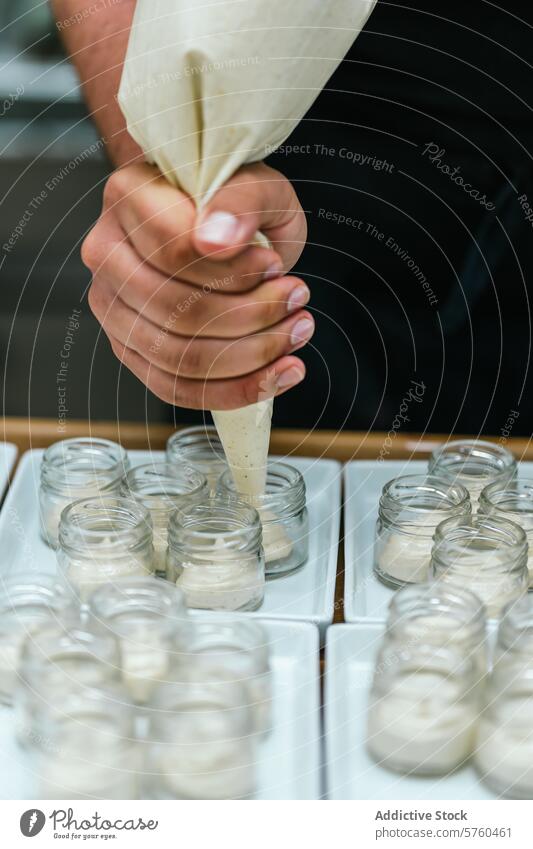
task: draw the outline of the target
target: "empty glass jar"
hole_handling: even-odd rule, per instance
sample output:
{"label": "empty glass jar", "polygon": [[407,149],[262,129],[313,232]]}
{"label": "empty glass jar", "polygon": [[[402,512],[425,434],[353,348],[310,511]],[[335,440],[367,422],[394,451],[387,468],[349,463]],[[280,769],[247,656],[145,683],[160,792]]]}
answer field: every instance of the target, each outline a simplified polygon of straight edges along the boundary
{"label": "empty glass jar", "polygon": [[396,478],[388,482],[383,488],[379,503],[378,518],[376,525],[374,551],[374,572],[383,583],[396,588],[405,584],[427,581],[434,533],[437,526],[449,516],[469,516],[471,511],[470,499],[465,488],[458,484],[452,484],[436,477],[424,475],[410,475]]}
{"label": "empty glass jar", "polygon": [[223,679],[236,680],[245,686],[248,695],[247,702],[252,714],[254,730],[261,734],[268,734],[272,724],[272,675],[270,665],[270,647],[267,633],[259,623],[250,619],[223,614],[217,616],[195,617],[191,621],[187,642],[182,651],[175,655],[175,674],[180,680],[201,683],[213,683]]}
{"label": "empty glass jar", "polygon": [[238,493],[230,469],[223,473],[218,484],[218,492],[225,497],[238,497],[255,508],[259,513],[263,530],[263,545],[267,578],[289,574],[304,565],[308,557],[309,539],[308,517],[306,505],[306,489],[303,477],[299,471],[286,463],[276,462],[269,462],[267,468],[265,493],[261,495],[247,495]]}
{"label": "empty glass jar", "polygon": [[169,525],[168,577],[183,591],[189,607],[212,610],[245,611],[257,609],[263,601],[265,580],[263,552],[261,546],[261,525],[257,511],[238,499],[222,499],[215,496],[202,503],[189,505],[172,514]]}
{"label": "empty glass jar", "polygon": [[226,682],[173,684],[162,685],[155,691],[149,717],[148,741],[145,745],[144,772],[147,778],[146,794],[149,798],[206,800],[247,798],[254,794],[256,779],[256,736],[253,732],[250,710],[246,707],[247,693],[244,686],[235,681],[230,684]]}
{"label": "empty glass jar", "polygon": [[387,644],[382,651],[381,658],[374,677],[367,718],[367,746],[370,753],[379,764],[391,770],[422,775],[442,775],[454,770],[469,758],[473,748],[475,724],[478,716],[478,689],[474,685],[476,674],[473,660],[464,657],[454,648],[421,645],[400,650]]}
{"label": "empty glass jar", "polygon": [[139,753],[134,736],[134,712],[125,692],[117,686],[108,686],[104,689],[75,690],[50,696],[46,709],[40,714],[41,734],[31,742],[32,771],[36,779],[35,799],[106,799],[113,800],[138,798]]}
{"label": "empty glass jar", "polygon": [[514,523],[505,519],[479,514],[469,519],[461,517],[448,519],[439,525],[435,534],[431,567],[433,577],[448,584],[465,588],[477,594],[484,603],[489,617],[499,617],[504,607],[527,591],[529,580],[527,565],[527,541],[524,530]]}
{"label": "empty glass jar", "polygon": [[188,464],[199,470],[207,479],[211,493],[215,494],[218,479],[227,468],[224,451],[215,427],[202,425],[179,430],[168,439],[166,447],[166,454],[167,462],[174,465]]}
{"label": "empty glass jar", "polygon": [[498,481],[501,485],[516,476],[517,464],[512,454],[500,445],[480,440],[459,440],[447,443],[434,451],[429,462],[429,473],[463,485],[470,493],[473,509],[477,509],[477,505],[482,489],[491,483]]}
{"label": "empty glass jar", "polygon": [[512,479],[504,483],[497,482],[489,485],[482,491],[479,501],[479,512],[508,519],[523,527],[528,540],[528,560],[529,584],[533,587],[533,480],[521,479]]}
{"label": "empty glass jar", "polygon": [[499,796],[515,799],[533,799],[533,663],[530,655],[528,664],[520,669],[514,668],[511,676],[503,663],[496,666],[490,678],[485,707],[480,717],[477,733],[477,745],[474,761],[479,774],[488,786]]}
{"label": "empty glass jar", "polygon": [[153,527],[153,540],[155,557],[154,570],[158,575],[166,576],[166,565],[168,541],[168,528],[169,518],[173,510],[195,499],[208,497],[208,488],[205,476],[197,470],[183,463],[178,465],[165,462],[155,462],[132,468],[123,480],[122,494],[135,500],[144,505],[150,513]]}
{"label": "empty glass jar", "polygon": [[449,586],[440,582],[429,582],[404,587],[395,593],[390,603],[386,629],[386,640],[399,647],[409,648],[420,645],[453,647],[464,657],[471,657],[475,663],[477,678],[481,681],[486,674],[488,664],[486,640],[486,615],[484,606],[478,596],[464,588]]}
{"label": "empty glass jar", "polygon": [[118,496],[102,496],[75,502],[65,509],[61,518],[59,534],[58,566],[64,580],[77,594],[80,601],[85,602],[91,593],[102,584],[111,582],[122,577],[140,576],[152,573],[154,562],[151,518],[147,509],[136,501]]}
{"label": "empty glass jar", "polygon": [[58,531],[61,514],[64,508],[74,501],[102,493],[116,493],[120,490],[121,479],[130,466],[125,450],[119,445],[106,439],[74,438],[58,442],[48,447],[43,454],[41,465],[39,497],[40,511],[41,535],[45,542],[56,549],[58,542]]}
{"label": "empty glass jar", "polygon": [[0,702],[8,705],[12,703],[14,690],[18,681],[18,668],[24,643],[35,631],[43,621],[58,621],[70,614],[72,601],[68,592],[58,584],[57,579],[53,576],[38,574],[32,574],[22,577],[14,576],[0,580]]}
{"label": "empty glass jar", "polygon": [[188,629],[188,615],[183,593],[171,582],[155,578],[121,579],[112,585],[101,586],[89,599],[90,619],[117,637],[120,643],[122,678],[132,700],[139,705],[146,704],[158,683],[166,680],[173,654],[179,647],[189,642]]}

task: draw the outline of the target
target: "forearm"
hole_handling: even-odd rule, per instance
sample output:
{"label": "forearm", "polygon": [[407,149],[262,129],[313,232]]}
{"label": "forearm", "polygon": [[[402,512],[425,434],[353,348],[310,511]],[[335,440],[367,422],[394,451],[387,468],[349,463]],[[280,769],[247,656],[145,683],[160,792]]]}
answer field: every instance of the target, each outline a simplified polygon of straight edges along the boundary
{"label": "forearm", "polygon": [[111,159],[118,166],[132,162],[141,155],[140,149],[126,130],[126,124],[116,98],[119,86],[135,4],[135,0],[51,0],[57,27],[71,59],[77,70],[82,83],[84,97],[91,114],[105,141]]}

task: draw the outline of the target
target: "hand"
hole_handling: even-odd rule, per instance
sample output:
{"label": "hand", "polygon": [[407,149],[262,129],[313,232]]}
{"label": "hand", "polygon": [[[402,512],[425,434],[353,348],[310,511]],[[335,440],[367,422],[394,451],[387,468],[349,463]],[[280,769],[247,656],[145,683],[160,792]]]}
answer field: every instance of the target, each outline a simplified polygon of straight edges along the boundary
{"label": "hand", "polygon": [[[237,408],[283,392],[302,381],[306,373],[301,359],[290,355],[306,344],[315,330],[311,314],[302,309],[311,296],[304,282],[285,273],[294,265],[304,248],[307,232],[305,216],[289,180],[261,163],[242,168],[216,195],[200,215],[189,197],[167,182],[155,166],[135,164],[116,171],[106,183],[102,215],[82,245],[82,258],[93,274],[88,303],[108,337],[115,354],[155,395],[167,402],[187,408],[220,410]],[[268,236],[272,250],[252,244],[258,229]]]}

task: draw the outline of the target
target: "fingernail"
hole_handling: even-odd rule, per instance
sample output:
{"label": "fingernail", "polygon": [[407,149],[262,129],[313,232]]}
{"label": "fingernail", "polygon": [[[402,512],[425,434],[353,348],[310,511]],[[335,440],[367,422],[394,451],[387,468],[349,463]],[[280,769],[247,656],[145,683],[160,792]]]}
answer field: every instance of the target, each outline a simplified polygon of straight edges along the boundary
{"label": "fingernail", "polygon": [[204,242],[215,245],[232,245],[236,238],[239,228],[239,221],[233,214],[222,211],[217,211],[212,213],[201,222],[196,231],[198,237]]}
{"label": "fingernail", "polygon": [[264,281],[275,279],[283,275],[283,266],[279,263],[275,263],[272,265],[263,272],[262,279]]}
{"label": "fingernail", "polygon": [[305,376],[303,370],[295,366],[294,365],[277,376],[277,384],[278,388],[283,389],[288,388],[297,384],[303,380]]}
{"label": "fingernail", "polygon": [[291,333],[291,345],[299,345],[307,342],[312,337],[315,328],[315,324],[313,320],[309,318],[302,318],[294,326]]}
{"label": "fingernail", "polygon": [[299,309],[306,305],[310,299],[310,290],[305,286],[297,286],[291,293],[288,299],[287,306],[287,311],[290,313]]}

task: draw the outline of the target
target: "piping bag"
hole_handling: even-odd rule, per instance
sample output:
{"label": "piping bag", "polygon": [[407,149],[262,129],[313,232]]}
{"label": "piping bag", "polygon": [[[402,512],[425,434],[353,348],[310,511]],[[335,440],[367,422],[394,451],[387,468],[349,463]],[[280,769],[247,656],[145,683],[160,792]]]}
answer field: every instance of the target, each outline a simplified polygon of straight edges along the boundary
{"label": "piping bag", "polygon": [[[243,164],[261,161],[290,135],[321,91],[356,38],[375,5],[376,0],[137,0],[118,97],[130,134],[141,147],[148,162],[156,164],[167,179],[192,197],[200,210],[218,190]],[[229,411],[211,411],[238,491],[252,497],[264,493],[273,401],[267,397],[248,407]],[[265,235],[257,233],[256,242],[268,245]]]}

